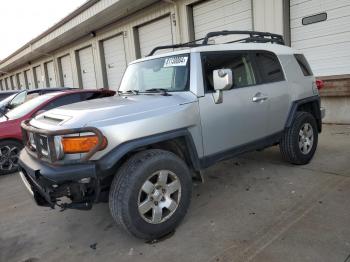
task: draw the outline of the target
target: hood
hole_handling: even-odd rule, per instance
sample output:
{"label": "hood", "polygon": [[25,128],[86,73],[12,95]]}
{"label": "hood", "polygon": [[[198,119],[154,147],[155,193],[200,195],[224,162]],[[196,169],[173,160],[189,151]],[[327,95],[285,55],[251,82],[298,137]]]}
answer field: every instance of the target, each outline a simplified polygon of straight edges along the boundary
{"label": "hood", "polygon": [[192,92],[186,91],[188,92],[174,92],[167,96],[156,94],[146,94],[117,96],[92,100],[76,103],[51,110],[40,115],[31,121],[35,127],[41,121],[40,125],[43,129],[43,124],[59,126],[64,126],[64,128],[71,128],[92,125],[97,122],[106,121],[124,117],[147,113],[154,111],[162,111],[167,108],[190,103],[197,101],[197,97]]}

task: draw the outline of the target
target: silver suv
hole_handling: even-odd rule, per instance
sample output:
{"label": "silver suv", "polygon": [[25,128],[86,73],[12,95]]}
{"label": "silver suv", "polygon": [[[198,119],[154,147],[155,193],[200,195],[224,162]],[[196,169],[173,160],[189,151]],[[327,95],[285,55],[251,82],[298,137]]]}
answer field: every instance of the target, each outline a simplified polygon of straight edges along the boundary
{"label": "silver suv", "polygon": [[[180,45],[156,47],[148,57],[134,61],[127,68],[119,89],[119,96],[88,101],[66,106],[46,112],[22,124],[25,147],[20,156],[20,176],[38,205],[63,208],[90,209],[94,203],[108,201],[112,217],[122,227],[135,236],[144,239],[156,239],[172,231],[178,225],[185,215],[190,203],[193,178],[201,178],[202,170],[220,161],[250,151],[263,149],[278,144],[284,159],[296,165],[307,164],[312,158],[316,149],[324,111],[320,109],[320,99],[315,79],[303,55],[284,45],[282,37],[274,34],[248,31],[221,31],[208,34],[200,44],[193,42]],[[248,34],[248,37],[224,44],[209,44],[209,38],[221,36]],[[188,47],[182,50],[154,55],[157,50]]]}

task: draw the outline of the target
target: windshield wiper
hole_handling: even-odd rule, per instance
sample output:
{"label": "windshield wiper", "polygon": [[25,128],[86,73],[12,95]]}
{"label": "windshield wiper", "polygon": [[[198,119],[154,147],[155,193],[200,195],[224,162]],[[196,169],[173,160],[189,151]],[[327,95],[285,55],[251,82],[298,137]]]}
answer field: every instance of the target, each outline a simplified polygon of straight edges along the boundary
{"label": "windshield wiper", "polygon": [[118,90],[118,92],[117,90],[118,94],[131,94],[138,95],[139,93],[139,91],[137,90],[128,90],[123,92],[123,91]]}
{"label": "windshield wiper", "polygon": [[154,93],[161,93],[161,94],[166,96],[169,95],[167,91],[168,91],[168,89],[162,88],[151,88],[153,89],[149,89],[145,90],[145,92]]}
{"label": "windshield wiper", "polygon": [[1,108],[0,110],[0,114],[4,116],[8,121],[9,119],[9,118],[6,114]]}

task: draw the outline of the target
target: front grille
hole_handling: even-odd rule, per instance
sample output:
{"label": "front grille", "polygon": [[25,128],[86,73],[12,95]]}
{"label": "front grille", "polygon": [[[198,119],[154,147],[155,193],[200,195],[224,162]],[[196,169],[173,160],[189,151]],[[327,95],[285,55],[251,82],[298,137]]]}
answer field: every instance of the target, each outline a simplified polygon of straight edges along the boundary
{"label": "front grille", "polygon": [[50,153],[53,150],[50,150],[49,141],[49,137],[41,134],[36,133],[23,130],[23,134],[27,134],[23,137],[27,150],[28,149],[33,153],[37,154],[39,158],[43,158],[48,160],[52,160],[52,157]]}

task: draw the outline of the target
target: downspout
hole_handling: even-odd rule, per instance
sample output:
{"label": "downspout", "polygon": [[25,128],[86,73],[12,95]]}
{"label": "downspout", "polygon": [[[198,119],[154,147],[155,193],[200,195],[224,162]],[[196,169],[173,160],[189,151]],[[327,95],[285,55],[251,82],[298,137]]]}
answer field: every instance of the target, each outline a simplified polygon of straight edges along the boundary
{"label": "downspout", "polygon": [[173,20],[173,23],[175,27],[177,36],[178,36],[178,43],[182,43],[182,36],[180,31],[180,27],[179,23],[180,23],[179,11],[179,7],[176,3],[175,1],[171,0],[160,0],[167,3],[172,4],[174,5],[175,13],[175,20]]}

